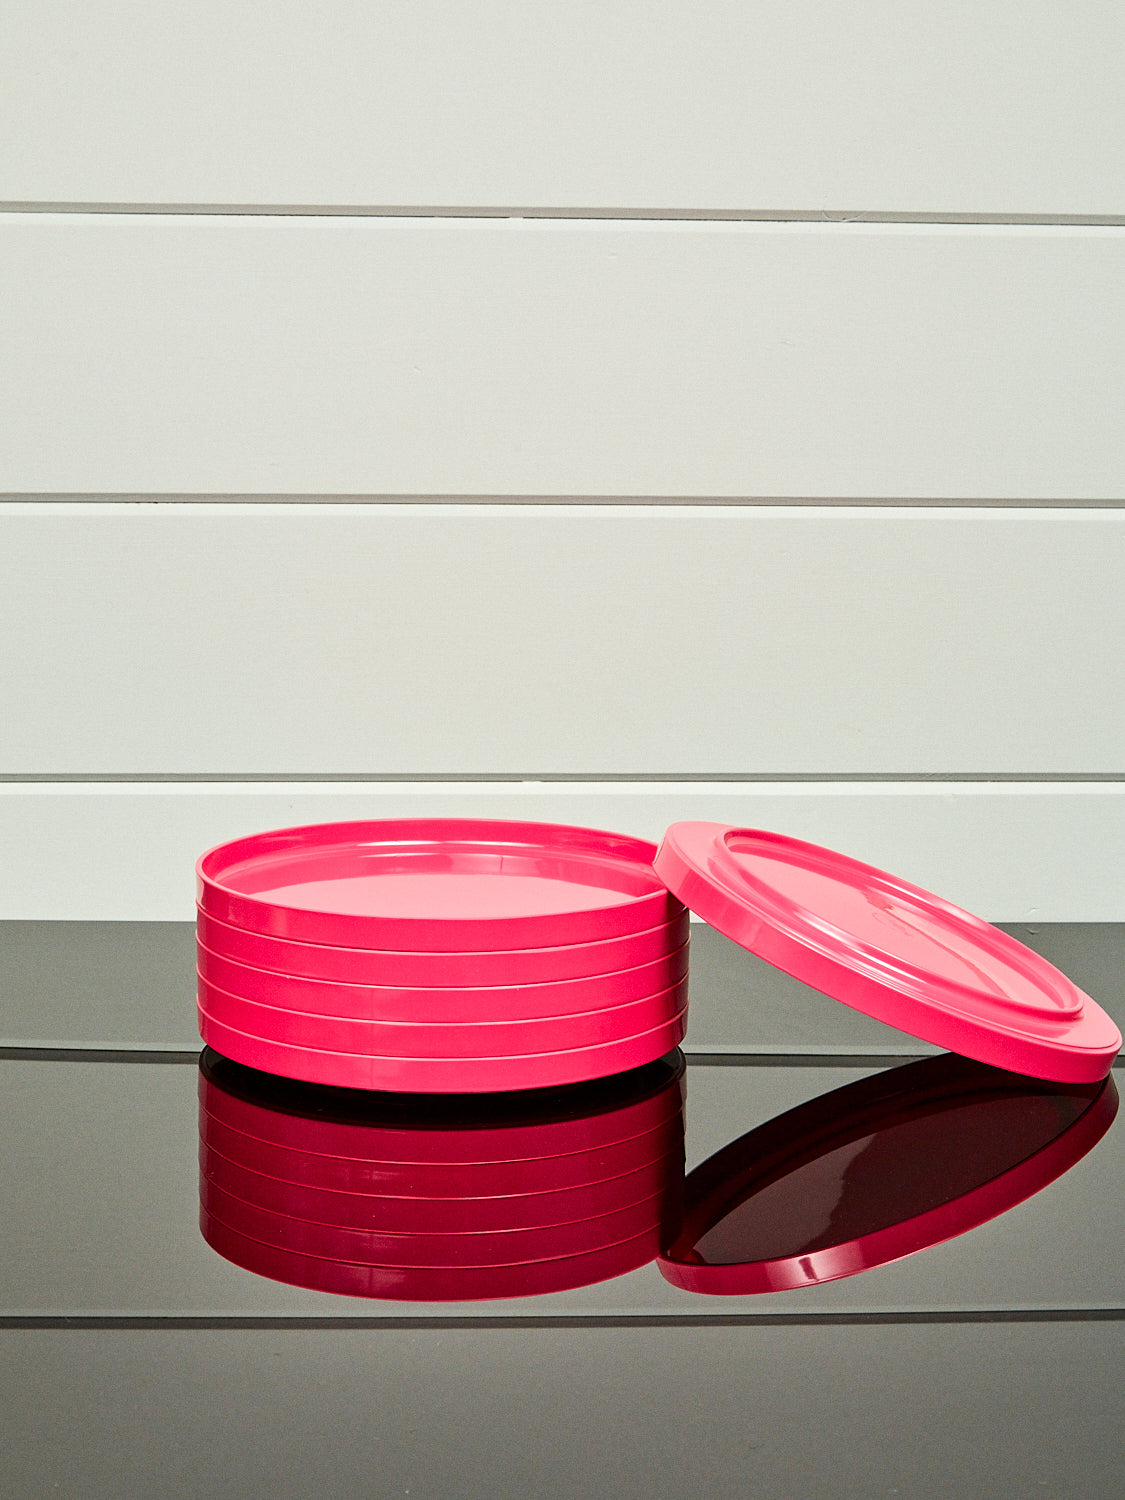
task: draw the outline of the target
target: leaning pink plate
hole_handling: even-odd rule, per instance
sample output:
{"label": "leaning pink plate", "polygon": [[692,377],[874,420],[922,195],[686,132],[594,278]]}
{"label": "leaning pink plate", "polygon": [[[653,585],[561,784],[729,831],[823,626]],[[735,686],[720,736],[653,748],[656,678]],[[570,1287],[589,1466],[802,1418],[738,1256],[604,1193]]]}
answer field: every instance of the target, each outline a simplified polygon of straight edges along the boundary
{"label": "leaning pink plate", "polygon": [[623,1005],[679,983],[688,973],[688,944],[665,956],[629,970],[586,978],[516,986],[435,989],[343,984],[291,976],[250,967],[216,953],[200,941],[197,945],[197,969],[204,981],[258,1003],[325,1016],[415,1024],[472,1024],[549,1019]]}
{"label": "leaning pink plate", "polygon": [[692,911],[748,950],[809,985],[888,1024],[967,1057],[1019,1073],[1064,1082],[1090,1082],[1106,1076],[1121,1045],[1121,1033],[1103,1010],[1046,960],[981,919],[893,875],[822,847],[773,833],[704,822],[684,822],[669,827],[654,864],[659,874]]}
{"label": "leaning pink plate", "polygon": [[210,914],[235,927],[309,943],[418,952],[479,951],[586,943],[641,932],[681,916],[683,908],[652,869],[655,846],[631,837],[565,825],[457,819],[415,819],[327,824],[262,833],[219,846],[202,855],[197,865],[197,902]]}
{"label": "leaning pink plate", "polygon": [[346,984],[434,988],[524,985],[585,978],[632,968],[661,958],[681,947],[689,938],[688,912],[644,931],[594,942],[545,947],[474,952],[411,952],[339,947],[287,940],[231,926],[197,906],[197,934],[200,941],[217,954],[265,971]]}
{"label": "leaning pink plate", "polygon": [[199,1007],[199,1025],[204,1041],[225,1057],[260,1070],[295,1079],[360,1089],[421,1093],[482,1093],[534,1089],[607,1077],[661,1058],[681,1043],[686,1029],[686,1010],[662,1024],[633,1036],[581,1048],[527,1055],[453,1058],[366,1056],[291,1045],[248,1033],[216,1019]]}
{"label": "leaning pink plate", "polygon": [[505,1021],[424,1024],[317,1014],[260,1003],[219,987],[200,977],[198,988],[199,1006],[214,1019],[248,1032],[298,1046],[393,1057],[468,1058],[497,1055],[522,1055],[612,1042],[650,1028],[681,1014],[687,1005],[687,979],[622,1005],[550,1018]]}

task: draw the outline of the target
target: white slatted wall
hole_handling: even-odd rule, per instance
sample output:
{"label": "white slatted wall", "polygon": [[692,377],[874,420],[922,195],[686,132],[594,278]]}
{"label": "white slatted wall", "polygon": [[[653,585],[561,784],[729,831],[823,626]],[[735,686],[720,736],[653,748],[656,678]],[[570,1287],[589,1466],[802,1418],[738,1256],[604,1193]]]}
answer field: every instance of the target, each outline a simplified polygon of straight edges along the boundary
{"label": "white slatted wall", "polygon": [[0,917],[189,919],[198,850],[253,828],[343,816],[455,811],[585,822],[656,836],[669,820],[697,816],[778,827],[883,863],[997,920],[1124,920],[1125,326],[1125,11],[1103,3],[709,5],[500,3],[153,4],[40,0],[0,11],[0,835]]}

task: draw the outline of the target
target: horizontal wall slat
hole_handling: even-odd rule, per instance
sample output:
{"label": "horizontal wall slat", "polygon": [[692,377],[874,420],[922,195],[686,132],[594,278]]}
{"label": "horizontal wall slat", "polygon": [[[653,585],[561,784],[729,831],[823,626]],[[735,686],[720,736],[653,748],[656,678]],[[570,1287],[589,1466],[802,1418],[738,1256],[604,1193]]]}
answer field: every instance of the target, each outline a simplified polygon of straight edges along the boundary
{"label": "horizontal wall slat", "polygon": [[409,5],[331,0],[319,4],[201,1],[189,7],[93,0],[79,8],[59,0],[5,6],[0,21],[0,197],[19,200],[672,207],[1121,214],[1125,161],[1120,85],[1125,16],[1105,1],[994,3],[803,0],[780,7],[664,0],[656,5],[423,0]]}
{"label": "horizontal wall slat", "polygon": [[1117,774],[1125,770],[1125,696],[1120,691],[1125,510],[1025,510],[781,507],[11,505],[0,508],[0,774],[119,775],[593,776]]}
{"label": "horizontal wall slat", "polygon": [[1125,229],[887,225],[629,224],[448,220],[2,214],[0,218],[0,280],[6,287],[0,489],[11,493],[668,496],[1100,501],[1125,496],[1125,458],[1120,433],[1120,352],[1125,334]]}
{"label": "horizontal wall slat", "polygon": [[0,785],[0,919],[189,921],[194,915],[194,860],[212,844],[260,829],[362,817],[465,816],[538,819],[614,829],[657,840],[672,821],[699,818],[769,828],[828,845],[920,884],[995,922],[1125,922],[1125,788],[1125,782],[1101,785],[867,784],[856,786],[811,783],[756,787],[739,784],[421,784],[154,785]]}

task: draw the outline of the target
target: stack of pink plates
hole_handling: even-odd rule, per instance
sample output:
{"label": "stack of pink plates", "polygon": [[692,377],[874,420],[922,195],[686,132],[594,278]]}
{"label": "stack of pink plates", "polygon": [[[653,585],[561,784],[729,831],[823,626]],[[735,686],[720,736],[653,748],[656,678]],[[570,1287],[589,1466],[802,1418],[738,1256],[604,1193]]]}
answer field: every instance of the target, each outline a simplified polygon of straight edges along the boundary
{"label": "stack of pink plates", "polygon": [[219,1053],[251,1067],[310,1082],[389,1091],[451,1093],[522,1090],[604,1077],[646,1064],[675,1048],[684,1037],[687,1004],[688,912],[651,868],[656,846],[629,837],[563,825],[454,819],[349,822],[288,829],[240,839],[211,850],[198,861],[198,996],[201,1035]]}
{"label": "stack of pink plates", "polygon": [[412,1300],[455,1300],[537,1294],[607,1279],[648,1263],[660,1250],[662,1226],[675,1219],[683,1180],[682,1055],[611,1080],[495,1100],[423,1101],[298,1084],[262,1075],[205,1051],[200,1074],[200,1219],[203,1236],[219,1254],[250,1271],[287,1283],[346,1294]]}

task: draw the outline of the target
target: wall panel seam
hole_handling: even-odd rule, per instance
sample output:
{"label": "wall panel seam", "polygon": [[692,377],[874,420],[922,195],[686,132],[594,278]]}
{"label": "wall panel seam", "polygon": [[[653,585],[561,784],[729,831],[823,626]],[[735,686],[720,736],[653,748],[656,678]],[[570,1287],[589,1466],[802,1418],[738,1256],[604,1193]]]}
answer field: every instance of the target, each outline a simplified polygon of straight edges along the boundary
{"label": "wall panel seam", "polygon": [[[1071,525],[1085,514],[1092,523],[1109,524],[1117,513],[1125,513],[1125,499],[1099,501],[947,500],[885,498],[878,500],[764,497],[754,500],[724,496],[675,497],[558,495],[554,497],[513,493],[503,497],[486,494],[378,495],[257,495],[225,491],[104,493],[86,490],[45,494],[24,491],[0,492],[0,519],[25,521],[29,513],[56,523],[60,517],[113,519],[146,508],[151,517],[179,511],[204,519],[221,517],[225,520],[241,506],[249,512],[273,508],[290,518],[293,511],[304,508],[325,525],[332,519],[333,506],[352,514],[364,509],[394,517],[398,512],[412,519],[421,514],[477,512],[478,520],[496,519],[490,512],[501,511],[505,522],[523,509],[522,519],[536,519],[544,511],[562,512],[562,519],[612,521],[618,511],[633,523],[637,513],[650,508],[667,522],[667,512],[684,511],[681,518],[725,520],[758,511],[756,520],[786,519],[793,510],[822,511],[824,521],[854,520],[868,525],[894,522],[896,510],[908,513],[913,524],[928,512],[940,514],[942,521],[954,522],[945,512],[959,511],[955,524],[976,520],[1039,523],[1054,520]],[[868,513],[875,508],[885,513],[877,520]]]}
{"label": "wall panel seam", "polygon": [[1022,225],[1026,226],[1125,227],[1125,215],[1034,212],[1013,213],[890,211],[876,209],[686,208],[628,208],[615,206],[563,207],[532,205],[460,205],[173,202],[132,202],[0,200],[0,212],[21,214],[180,215],[287,217],[473,219],[516,219],[582,221],[741,223],[898,224],[989,226]]}
{"label": "wall panel seam", "polygon": [[973,787],[1048,785],[1055,787],[1095,785],[1125,787],[1125,772],[1046,772],[1029,770],[1025,772],[850,772],[704,773],[690,772],[629,774],[608,772],[558,773],[403,772],[399,773],[331,772],[313,773],[298,771],[283,773],[230,772],[156,773],[148,772],[0,773],[0,786],[30,787],[86,786],[201,786],[222,785],[255,786],[344,785],[397,786],[424,785],[494,786],[522,789],[550,786],[668,787],[683,784],[701,787],[806,785],[809,789],[857,785],[955,786],[963,790]]}

